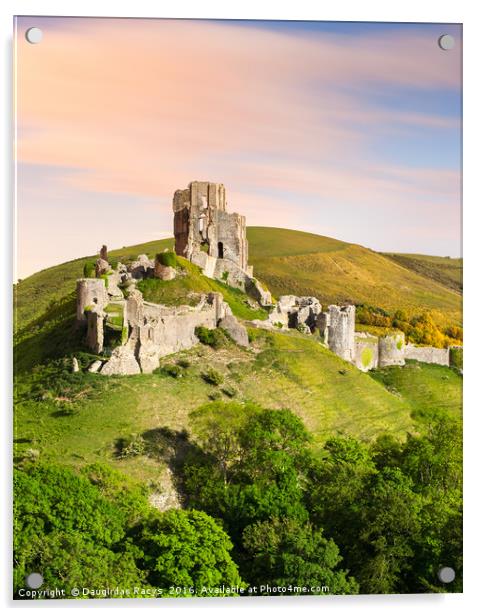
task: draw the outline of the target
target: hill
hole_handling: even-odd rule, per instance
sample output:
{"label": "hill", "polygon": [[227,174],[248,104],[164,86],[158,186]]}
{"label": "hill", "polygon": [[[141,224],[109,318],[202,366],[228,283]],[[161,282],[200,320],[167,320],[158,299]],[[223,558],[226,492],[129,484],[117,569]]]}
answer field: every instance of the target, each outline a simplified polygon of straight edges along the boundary
{"label": "hill", "polygon": [[[87,373],[71,374],[60,361],[37,366],[34,372],[21,374],[16,383],[15,444],[16,457],[20,458],[30,449],[39,451],[43,460],[78,466],[91,462],[105,462],[139,480],[168,486],[167,467],[140,452],[124,457],[117,456],[119,443],[159,438],[162,433],[180,434],[189,429],[188,415],[191,410],[212,399],[254,400],[271,408],[289,408],[301,417],[314,437],[314,448],[319,447],[329,435],[340,434],[371,440],[384,432],[403,439],[406,433],[423,430],[423,424],[411,413],[442,412],[460,416],[461,393],[461,377],[448,368],[418,364],[407,371],[399,367],[385,368],[378,378],[361,372],[325,349],[315,338],[294,332],[280,333],[251,330],[253,348],[245,350],[229,342],[218,351],[202,345],[165,358],[158,373],[126,377],[105,377]],[[202,376],[209,367],[222,375],[222,384],[208,384]],[[176,373],[168,368],[174,365],[181,367]],[[415,388],[409,385],[415,375]]]}
{"label": "hill", "polygon": [[[377,253],[361,246],[309,233],[269,227],[249,227],[247,231],[250,255],[249,260],[254,267],[255,274],[277,296],[284,294],[311,295],[318,297],[323,304],[349,302],[374,306],[391,312],[402,309],[411,314],[419,314],[425,310],[434,311],[441,325],[461,325],[461,294],[448,284],[436,279],[437,272],[444,271],[447,277],[455,276],[461,260],[411,255],[411,267],[393,257]],[[24,327],[42,316],[46,311],[73,291],[76,279],[81,277],[85,260],[93,257],[83,257],[33,274],[15,286],[16,316],[16,329]],[[151,257],[163,249],[172,247],[173,239],[166,239],[109,251],[110,257],[125,260],[132,260],[139,254],[144,253]],[[417,263],[423,263],[424,273],[414,270]],[[445,261],[454,261],[452,270]],[[426,274],[431,270],[432,276]]]}
{"label": "hill", "polygon": [[462,278],[463,272],[463,264],[461,258],[457,258],[412,254],[390,253],[382,253],[387,257],[406,268],[411,270],[452,290],[461,293],[463,288],[463,282]]}
{"label": "hill", "polygon": [[365,304],[386,310],[392,314],[397,310],[403,309],[413,316],[427,310],[436,311],[439,322],[444,325],[461,325],[461,294],[436,280],[411,269],[393,259],[359,245],[352,244],[313,234],[276,228],[250,227],[248,233],[250,260],[258,277],[277,295],[292,293],[298,295],[312,295],[318,297],[323,304],[347,302],[357,304]]}
{"label": "hill", "polygon": [[[82,276],[84,258],[44,270],[16,285],[17,314],[15,404],[15,455],[18,460],[30,455],[78,467],[90,462],[105,462],[150,485],[153,491],[172,492],[168,469],[163,462],[143,453],[150,442],[170,434],[175,439],[190,430],[188,415],[191,410],[212,399],[252,400],[270,408],[288,408],[301,417],[313,436],[313,446],[316,450],[332,434],[352,435],[369,442],[384,432],[402,440],[408,432],[423,431],[429,414],[446,413],[461,417],[461,377],[449,368],[419,364],[405,368],[394,367],[364,374],[323,347],[319,338],[296,332],[272,332],[250,329],[251,348],[244,349],[227,340],[218,350],[200,344],[189,350],[164,358],[157,372],[129,377],[104,377],[84,371],[72,374],[70,357],[77,356],[84,368],[96,357],[83,349],[80,332],[74,328],[75,302],[75,279]],[[367,264],[366,279],[376,286],[376,279],[369,269],[382,262],[387,272],[394,271],[402,280],[416,280],[418,275],[367,249],[314,235],[275,229],[249,229],[254,264],[261,279],[268,283],[278,280],[278,292],[297,292],[313,278],[322,297],[325,279],[331,280],[331,301],[335,301],[340,285],[335,276],[317,276],[297,264],[297,260],[332,261],[346,267],[351,258],[361,272],[363,263]],[[264,311],[253,307],[245,294],[220,282],[204,278],[197,267],[179,258],[185,274],[172,281],[150,285],[148,280],[141,282],[146,299],[153,301],[165,300],[169,303],[187,302],[191,292],[220,291],[240,319],[262,318]],[[152,256],[172,244],[172,239],[110,251],[110,258],[133,261],[141,252]],[[219,381],[216,385],[204,378],[208,369],[216,371]],[[269,278],[282,262],[282,275]],[[287,271],[293,271],[293,287],[288,285]],[[126,443],[130,455],[118,455]]]}

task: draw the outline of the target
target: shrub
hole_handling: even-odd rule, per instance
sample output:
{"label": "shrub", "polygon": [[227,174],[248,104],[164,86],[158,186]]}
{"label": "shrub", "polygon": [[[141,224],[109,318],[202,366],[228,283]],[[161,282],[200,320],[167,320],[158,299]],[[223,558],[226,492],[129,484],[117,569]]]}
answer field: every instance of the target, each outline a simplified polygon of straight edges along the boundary
{"label": "shrub", "polygon": [[217,386],[224,382],[224,376],[218,371],[213,368],[209,368],[204,372],[202,374],[202,378],[208,383]]}
{"label": "shrub", "polygon": [[219,329],[210,329],[203,326],[200,326],[195,328],[195,333],[201,343],[210,346],[215,349],[220,348],[226,344],[227,340],[225,333]]}
{"label": "shrub", "polygon": [[179,365],[173,364],[168,364],[161,369],[162,373],[163,373],[174,378],[178,378],[182,377],[182,369]]}
{"label": "shrub", "polygon": [[156,256],[156,260],[160,263],[165,266],[176,267],[177,263],[177,260],[176,255],[174,251],[165,251],[167,252],[162,252],[157,254]]}
{"label": "shrub", "polygon": [[84,264],[83,272],[83,276],[86,278],[95,278],[95,263],[91,261],[89,261]]}
{"label": "shrub", "polygon": [[146,443],[142,436],[138,434],[134,434],[129,437],[125,438],[121,438],[117,443],[118,452],[118,456],[122,458],[139,456],[144,454],[146,449]]}
{"label": "shrub", "polygon": [[222,392],[227,396],[231,398],[233,398],[238,392],[236,388],[231,385],[227,384],[222,388]]}
{"label": "shrub", "polygon": [[222,280],[227,281],[229,276],[229,272],[228,271],[224,271],[222,275]]}
{"label": "shrub", "polygon": [[184,358],[182,358],[177,361],[178,366],[185,369],[190,367],[191,363],[188,359]]}
{"label": "shrub", "polygon": [[220,391],[218,390],[214,390],[208,394],[208,398],[213,401],[220,400],[222,397],[222,395]]}

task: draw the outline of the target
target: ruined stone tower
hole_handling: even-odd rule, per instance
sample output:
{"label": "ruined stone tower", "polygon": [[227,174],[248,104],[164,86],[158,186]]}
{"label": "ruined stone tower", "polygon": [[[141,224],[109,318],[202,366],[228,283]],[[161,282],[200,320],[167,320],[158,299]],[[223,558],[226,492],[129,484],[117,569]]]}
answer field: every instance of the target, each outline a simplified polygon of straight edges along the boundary
{"label": "ruined stone tower", "polygon": [[[192,181],[187,189],[176,191],[173,199],[175,250],[177,254],[190,260],[205,268],[211,260],[213,271],[215,266],[215,260],[220,259],[234,263],[241,271],[248,272],[248,244],[246,238],[246,224],[245,217],[236,213],[227,213],[226,208],[226,198],[224,185],[215,183]],[[207,259],[203,254],[211,258]]]}
{"label": "ruined stone tower", "polygon": [[318,326],[325,342],[332,351],[340,357],[348,361],[353,361],[355,357],[355,306],[351,305],[345,306],[330,305],[327,312],[324,312],[318,315],[317,320]]}

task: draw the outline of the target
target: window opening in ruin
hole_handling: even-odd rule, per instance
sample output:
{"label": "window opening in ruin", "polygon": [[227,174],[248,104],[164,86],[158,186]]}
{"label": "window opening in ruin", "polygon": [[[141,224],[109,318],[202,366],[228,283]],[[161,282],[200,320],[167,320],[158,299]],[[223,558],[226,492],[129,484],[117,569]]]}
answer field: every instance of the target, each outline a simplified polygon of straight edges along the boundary
{"label": "window opening in ruin", "polygon": [[218,258],[224,258],[224,249],[223,244],[222,242],[218,242]]}

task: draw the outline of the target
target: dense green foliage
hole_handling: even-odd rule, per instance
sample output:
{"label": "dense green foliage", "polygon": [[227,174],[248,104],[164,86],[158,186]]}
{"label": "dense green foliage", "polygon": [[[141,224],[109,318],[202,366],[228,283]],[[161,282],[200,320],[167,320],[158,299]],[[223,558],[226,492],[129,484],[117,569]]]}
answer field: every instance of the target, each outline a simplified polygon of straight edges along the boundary
{"label": "dense green foliage", "polygon": [[227,339],[225,332],[221,329],[218,328],[214,329],[207,328],[203,326],[199,326],[195,328],[195,333],[199,340],[203,344],[208,345],[215,349],[218,349],[226,345]]}
{"label": "dense green foliage", "polygon": [[[201,594],[205,596],[221,594],[207,588],[243,585],[236,566],[229,553],[233,546],[228,536],[211,517],[200,511],[191,510],[185,511],[171,510],[163,514],[153,514],[143,527],[138,540],[143,553],[142,558],[144,569],[148,571],[148,581],[157,587],[168,588],[172,585],[189,589],[177,595]],[[206,591],[201,591],[204,585]]]}
{"label": "dense green foliage", "polygon": [[[242,585],[237,568],[230,555],[231,545],[228,535],[204,512],[174,510],[162,514],[150,507],[141,489],[107,468],[97,465],[84,468],[82,476],[58,466],[33,465],[14,471],[14,592],[18,597],[19,589],[25,588],[25,576],[32,571],[42,571],[46,587],[64,589],[67,598],[71,598],[70,590],[75,587],[97,589],[121,587],[131,589],[131,597],[136,595],[135,588],[151,589],[162,588],[165,595],[172,594],[169,587],[194,586],[192,590],[174,594],[210,594],[201,592],[202,585]],[[144,596],[139,590],[137,596]]]}
{"label": "dense green foliage", "polygon": [[[327,441],[321,457],[313,457],[308,448],[309,436],[300,420],[288,411],[273,411],[252,405],[215,402],[190,414],[194,432],[201,449],[193,452],[183,468],[184,484],[192,505],[222,519],[234,543],[242,577],[252,583],[259,576],[275,585],[302,584],[317,576],[331,587],[330,592],[354,592],[358,583],[363,593],[431,592],[458,591],[462,588],[461,536],[462,528],[461,503],[461,423],[446,417],[431,424],[425,437],[409,436],[404,444],[390,437],[381,437],[371,446],[352,438],[333,438]],[[437,579],[437,570],[448,565],[456,570],[456,580],[448,588]],[[339,568],[339,551],[353,582]]]}
{"label": "dense green foliage", "polygon": [[[173,451],[172,465],[188,508],[160,513],[148,505],[144,488],[102,464],[84,466],[79,474],[64,467],[24,461],[15,472],[15,556],[15,593],[22,587],[26,572],[41,570],[48,585],[69,590],[73,586],[101,588],[121,585],[130,588],[161,588],[178,596],[223,594],[219,586],[251,587],[251,594],[316,594],[432,592],[460,591],[462,587],[462,529],[461,422],[444,414],[429,419],[424,437],[411,435],[403,442],[385,434],[369,445],[351,437],[331,437],[317,453],[311,447],[312,438],[300,419],[288,410],[265,409],[255,403],[217,402],[204,405],[190,414],[192,442],[184,435],[180,441],[184,455],[179,459],[174,449],[162,447],[160,451]],[[134,435],[122,445],[123,456],[143,456],[156,451],[156,442],[147,436]],[[438,581],[437,572],[443,565],[455,568],[456,580],[447,586]],[[167,430],[163,438],[172,438]]]}

